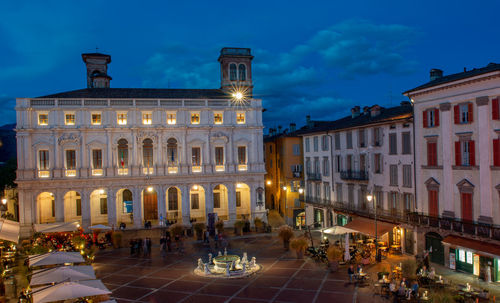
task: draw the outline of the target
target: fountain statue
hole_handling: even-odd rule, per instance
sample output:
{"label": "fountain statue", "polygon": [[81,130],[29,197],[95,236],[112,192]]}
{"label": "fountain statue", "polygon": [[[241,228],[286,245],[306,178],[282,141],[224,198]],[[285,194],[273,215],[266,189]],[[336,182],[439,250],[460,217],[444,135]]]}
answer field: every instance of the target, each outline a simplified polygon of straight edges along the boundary
{"label": "fountain statue", "polygon": [[219,250],[218,256],[213,257],[211,253],[208,256],[208,263],[203,263],[202,257],[198,259],[198,266],[195,268],[194,273],[200,276],[219,278],[236,278],[247,277],[259,271],[262,267],[256,263],[256,258],[252,257],[249,263],[246,252],[241,259],[238,255],[228,254],[226,248],[223,255]]}
{"label": "fountain statue", "polygon": [[225,248],[224,251],[224,256],[227,256],[227,248]]}
{"label": "fountain statue", "polygon": [[212,263],[212,254],[210,253],[207,255],[209,256],[209,260],[208,264],[211,265]]}
{"label": "fountain statue", "polygon": [[198,261],[198,268],[201,270],[203,270],[203,263],[201,258],[199,258]]}
{"label": "fountain statue", "polygon": [[253,256],[250,262],[250,268],[253,268],[256,264],[256,258],[254,257]]}
{"label": "fountain statue", "polygon": [[226,276],[229,277],[230,275],[230,265],[228,262],[226,265]]}
{"label": "fountain statue", "polygon": [[209,275],[210,273],[209,264],[206,263],[204,269],[204,271],[205,275]]}
{"label": "fountain statue", "polygon": [[222,256],[222,255],[221,251],[218,251],[218,256]]}

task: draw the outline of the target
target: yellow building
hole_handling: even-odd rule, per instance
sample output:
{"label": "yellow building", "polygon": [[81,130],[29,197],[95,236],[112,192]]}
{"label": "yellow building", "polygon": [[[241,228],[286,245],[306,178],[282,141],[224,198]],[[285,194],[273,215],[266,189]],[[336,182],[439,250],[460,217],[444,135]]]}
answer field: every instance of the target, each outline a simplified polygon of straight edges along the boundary
{"label": "yellow building", "polygon": [[284,218],[287,223],[297,228],[303,227],[305,223],[304,205],[301,201],[300,197],[303,193],[303,168],[302,145],[301,137],[295,135],[295,124],[290,124],[290,132],[288,130],[278,133],[273,129],[270,130],[270,134],[264,138],[266,174],[265,176],[266,188],[266,208],[277,210]]}

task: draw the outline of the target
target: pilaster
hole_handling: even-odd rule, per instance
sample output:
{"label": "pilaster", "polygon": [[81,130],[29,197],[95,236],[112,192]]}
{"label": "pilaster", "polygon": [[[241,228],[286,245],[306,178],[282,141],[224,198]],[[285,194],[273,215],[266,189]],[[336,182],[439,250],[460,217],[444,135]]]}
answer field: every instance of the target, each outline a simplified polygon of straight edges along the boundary
{"label": "pilaster", "polygon": [[208,184],[205,185],[205,217],[208,218],[208,214],[213,213],[214,211],[213,191],[213,184],[208,183]]}
{"label": "pilaster", "polygon": [[181,202],[182,212],[182,222],[185,226],[190,224],[190,186],[184,184],[181,188],[181,196],[182,204]]}
{"label": "pilaster", "polygon": [[80,190],[81,197],[82,219],[82,227],[86,230],[91,224],[90,193],[91,192],[87,189],[84,189]]}
{"label": "pilaster", "polygon": [[131,189],[133,197],[133,222],[135,227],[137,228],[141,228],[142,226],[143,217],[142,200],[142,188],[138,187]]}
{"label": "pilaster", "polygon": [[[490,167],[491,161],[491,148],[489,147],[491,143],[491,136],[489,131],[478,131],[478,142],[477,146],[479,157],[479,175],[480,183],[479,181],[480,203],[480,214],[478,221],[485,223],[493,223],[492,214],[492,189],[491,171]],[[489,97],[476,97],[477,111],[477,121],[479,130],[487,130],[491,129],[489,113]]]}
{"label": "pilaster", "polygon": [[116,194],[117,190],[112,188],[108,188],[107,191],[107,201],[108,221],[108,225],[112,227],[113,228],[117,228],[117,213],[116,198]]}
{"label": "pilaster", "polygon": [[228,207],[229,225],[231,225],[235,223],[237,217],[236,208],[236,184],[234,183],[229,183],[227,184],[226,184],[228,191]]}
{"label": "pilaster", "polygon": [[55,212],[55,221],[58,222],[65,222],[65,209],[64,196],[65,192],[61,190],[54,192],[55,198],[54,196]]}
{"label": "pilaster", "polygon": [[453,173],[452,169],[453,161],[452,151],[454,150],[452,128],[451,104],[447,102],[440,104],[441,116],[441,134],[442,142],[438,157],[442,158],[443,168],[443,181],[442,192],[440,191],[439,201],[443,201],[443,216],[447,216],[454,217],[454,212]]}

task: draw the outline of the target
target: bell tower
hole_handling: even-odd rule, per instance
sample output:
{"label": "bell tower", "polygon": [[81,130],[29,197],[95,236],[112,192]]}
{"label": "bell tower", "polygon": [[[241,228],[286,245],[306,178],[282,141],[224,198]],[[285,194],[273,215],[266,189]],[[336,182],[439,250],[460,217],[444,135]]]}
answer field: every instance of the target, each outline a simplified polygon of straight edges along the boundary
{"label": "bell tower", "polygon": [[234,92],[235,90],[243,92],[246,97],[251,98],[253,93],[252,72],[252,67],[251,63],[253,58],[250,48],[230,48],[226,47],[221,49],[220,55],[218,59],[220,63],[221,73],[221,89],[228,92]]}
{"label": "bell tower", "polygon": [[87,73],[87,88],[110,88],[110,80],[112,79],[107,73],[108,64],[111,62],[111,56],[109,55],[98,53],[82,53],[82,58],[86,65]]}

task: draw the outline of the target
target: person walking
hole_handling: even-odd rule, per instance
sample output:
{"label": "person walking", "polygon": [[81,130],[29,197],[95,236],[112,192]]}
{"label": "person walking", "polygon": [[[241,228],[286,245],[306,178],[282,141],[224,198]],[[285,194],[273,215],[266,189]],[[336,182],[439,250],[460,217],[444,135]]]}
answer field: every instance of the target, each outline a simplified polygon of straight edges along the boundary
{"label": "person walking", "polygon": [[354,272],[354,266],[351,264],[349,267],[347,273],[348,271],[349,279],[349,283],[352,283],[353,282]]}
{"label": "person walking", "polygon": [[147,237],[149,238],[146,238],[147,254],[148,257],[152,256],[151,255],[152,246],[152,242],[151,238]]}
{"label": "person walking", "polygon": [[171,239],[170,234],[167,234],[166,238],[166,242],[168,250],[168,252],[171,252]]}

